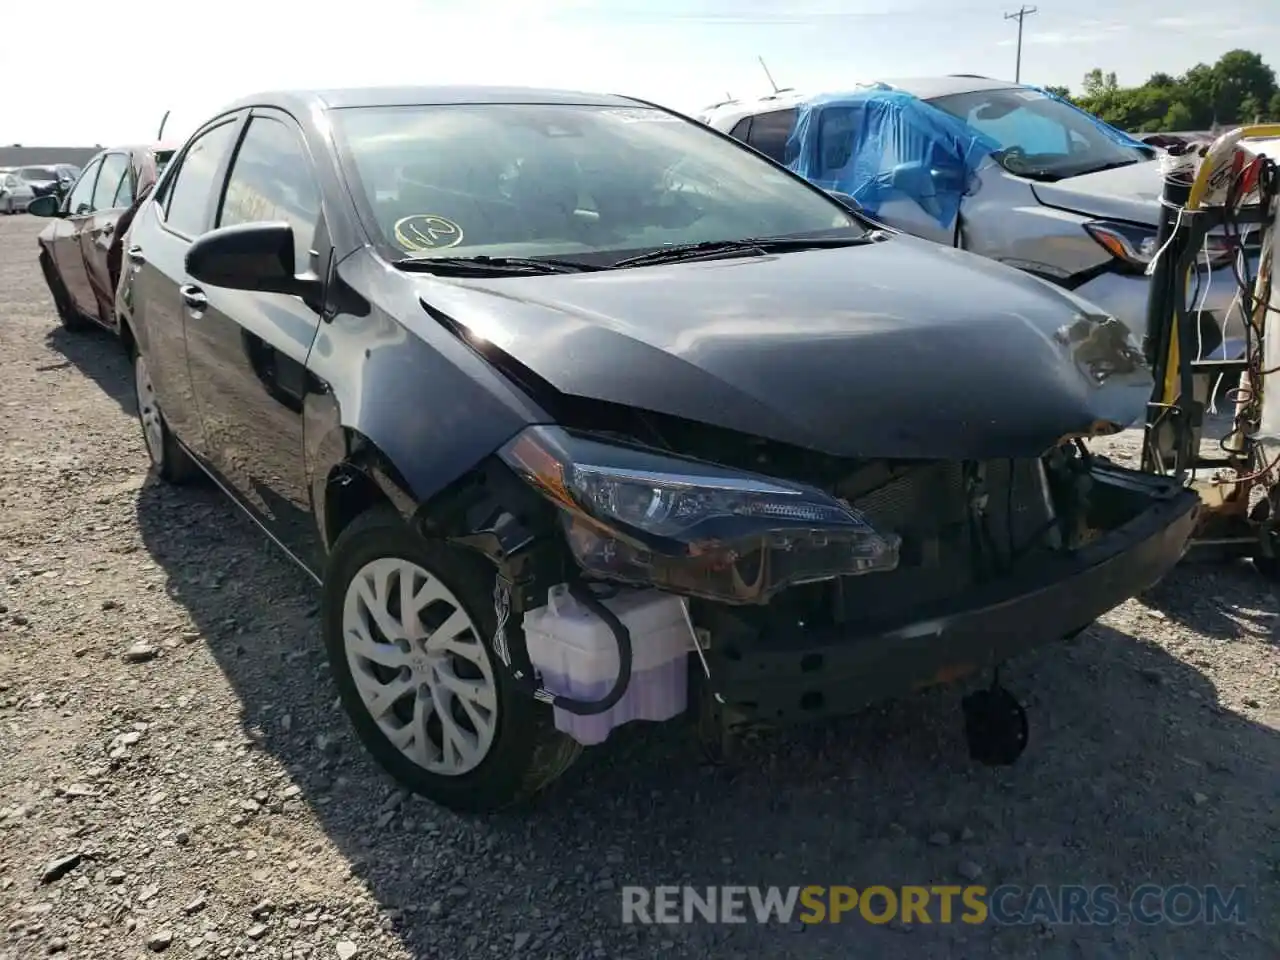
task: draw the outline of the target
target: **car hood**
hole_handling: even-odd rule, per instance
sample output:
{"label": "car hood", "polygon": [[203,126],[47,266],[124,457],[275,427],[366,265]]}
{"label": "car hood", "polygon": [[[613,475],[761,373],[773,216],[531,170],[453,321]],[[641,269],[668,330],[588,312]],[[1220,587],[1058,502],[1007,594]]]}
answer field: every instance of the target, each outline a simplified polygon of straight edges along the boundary
{"label": "car hood", "polygon": [[1124,325],[1099,315],[1094,307],[1029,275],[978,257],[906,236],[859,247],[574,274],[492,279],[416,277],[422,302],[436,318],[486,351],[497,349],[563,394],[666,414],[846,457],[967,459],[1037,456],[1068,435],[1127,426],[1143,414],[1153,381]]}
{"label": "car hood", "polygon": [[1032,188],[1040,202],[1050,206],[1095,217],[1117,219],[1154,226],[1158,223],[1160,198],[1163,187],[1159,161],[1154,160],[1083,175],[1051,183],[1033,182]]}

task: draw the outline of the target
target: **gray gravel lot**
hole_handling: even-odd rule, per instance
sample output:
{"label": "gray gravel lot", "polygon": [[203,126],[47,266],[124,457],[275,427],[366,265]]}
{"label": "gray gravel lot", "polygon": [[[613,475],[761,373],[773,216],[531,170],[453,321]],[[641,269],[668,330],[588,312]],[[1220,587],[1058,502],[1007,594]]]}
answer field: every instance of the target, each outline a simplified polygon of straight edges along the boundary
{"label": "gray gravel lot", "polygon": [[[1031,710],[1032,745],[1018,766],[997,771],[973,766],[963,751],[956,690],[934,691],[840,723],[758,740],[727,766],[708,765],[684,726],[624,730],[580,761],[531,811],[468,820],[399,795],[352,741],[322,658],[312,587],[214,489],[170,490],[148,482],[126,359],[111,337],[61,332],[34,259],[37,219],[0,217],[0,958],[139,957],[491,958],[798,957],[1274,958],[1280,955],[1280,659],[1276,592],[1247,566],[1182,568],[1143,602],[1130,602],[1083,635],[1015,664],[1005,680]],[[774,925],[635,927],[619,923],[621,884],[942,884],[970,876],[985,884],[1210,884],[1247,887],[1245,924],[1140,926]]]}

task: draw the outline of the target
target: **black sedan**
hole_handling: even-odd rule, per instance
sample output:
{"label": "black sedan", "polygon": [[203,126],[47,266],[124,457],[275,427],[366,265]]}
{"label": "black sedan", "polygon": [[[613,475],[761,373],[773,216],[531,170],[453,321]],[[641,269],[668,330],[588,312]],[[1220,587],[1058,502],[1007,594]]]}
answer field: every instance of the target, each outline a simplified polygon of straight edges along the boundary
{"label": "black sedan", "polygon": [[116,310],[134,361],[142,431],[157,475],[174,483],[207,473],[322,587],[323,635],[340,696],[364,745],[403,784],[456,809],[494,809],[537,791],[619,723],[695,711],[725,730],[835,714],[990,665],[1038,643],[1069,635],[1160,578],[1180,557],[1195,514],[1195,495],[1091,456],[1078,438],[1118,430],[1142,415],[1152,380],[1123,326],[1047,283],[967,254],[879,230],[785,169],[694,121],[636,99],[560,92],[470,88],[337,91],[254,96],[213,117],[186,143],[135,216]]}

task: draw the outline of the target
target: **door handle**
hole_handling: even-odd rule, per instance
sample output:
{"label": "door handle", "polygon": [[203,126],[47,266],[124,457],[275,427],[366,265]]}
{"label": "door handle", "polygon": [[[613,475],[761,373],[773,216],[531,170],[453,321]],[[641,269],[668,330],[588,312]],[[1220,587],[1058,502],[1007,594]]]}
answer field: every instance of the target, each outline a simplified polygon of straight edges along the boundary
{"label": "door handle", "polygon": [[200,288],[190,284],[184,284],[179,289],[180,295],[187,306],[193,311],[202,311],[207,307],[208,303],[206,296]]}
{"label": "door handle", "polygon": [[136,264],[144,264],[146,261],[141,246],[134,245],[127,249],[127,255],[130,261]]}

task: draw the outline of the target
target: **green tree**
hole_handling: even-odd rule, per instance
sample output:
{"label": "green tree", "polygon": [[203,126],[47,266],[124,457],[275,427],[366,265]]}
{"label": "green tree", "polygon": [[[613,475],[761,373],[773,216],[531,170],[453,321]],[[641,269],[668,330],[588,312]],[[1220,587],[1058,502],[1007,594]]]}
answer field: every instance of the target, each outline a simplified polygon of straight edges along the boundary
{"label": "green tree", "polygon": [[1083,83],[1085,95],[1089,97],[1099,97],[1118,89],[1117,76],[1115,72],[1104,74],[1100,68],[1094,68],[1085,75]]}
{"label": "green tree", "polygon": [[1253,120],[1253,115],[1261,112],[1261,105],[1268,103],[1277,90],[1275,70],[1267,66],[1259,54],[1239,49],[1224,54],[1214,66],[1214,106],[1218,117],[1234,120]]}
{"label": "green tree", "polygon": [[1256,53],[1245,50],[1231,50],[1212,65],[1199,63],[1177,76],[1163,72],[1155,72],[1140,86],[1120,87],[1115,73],[1096,68],[1084,75],[1081,95],[1071,98],[1079,106],[1121,129],[1133,132],[1206,129],[1218,124],[1252,123],[1257,115],[1280,121],[1280,91],[1274,70]]}
{"label": "green tree", "polygon": [[1070,91],[1068,87],[1062,86],[1047,85],[1043,88],[1048,92],[1062,98],[1066,99],[1070,99]]}
{"label": "green tree", "polygon": [[1171,132],[1194,129],[1193,117],[1188,107],[1180,102],[1173,102],[1162,119],[1159,129]]}

